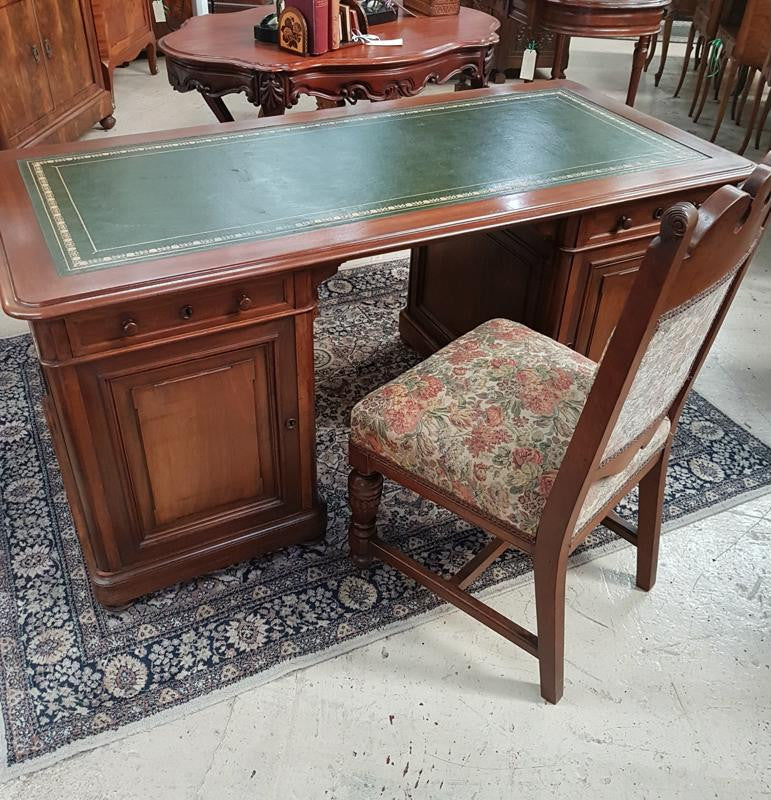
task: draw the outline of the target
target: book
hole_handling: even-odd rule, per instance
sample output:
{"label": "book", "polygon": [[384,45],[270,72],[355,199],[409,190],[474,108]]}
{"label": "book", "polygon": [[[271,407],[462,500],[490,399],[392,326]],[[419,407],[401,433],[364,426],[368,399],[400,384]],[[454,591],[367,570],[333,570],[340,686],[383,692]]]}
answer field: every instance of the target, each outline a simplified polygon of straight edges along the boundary
{"label": "book", "polygon": [[293,0],[293,4],[304,17],[308,28],[309,46],[309,52],[315,55],[321,55],[329,50],[329,0]]}
{"label": "book", "polygon": [[350,20],[350,6],[342,2],[339,3],[340,13],[341,35],[341,42],[346,43],[351,41]]}
{"label": "book", "polygon": [[340,10],[340,4],[339,0],[329,0],[329,50],[339,49],[341,41]]}

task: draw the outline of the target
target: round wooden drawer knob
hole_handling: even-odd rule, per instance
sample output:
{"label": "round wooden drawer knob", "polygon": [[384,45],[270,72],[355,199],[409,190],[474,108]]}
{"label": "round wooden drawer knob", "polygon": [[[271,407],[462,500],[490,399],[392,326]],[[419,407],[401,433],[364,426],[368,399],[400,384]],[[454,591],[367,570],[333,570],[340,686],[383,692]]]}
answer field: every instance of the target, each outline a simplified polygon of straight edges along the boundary
{"label": "round wooden drawer knob", "polygon": [[617,225],[618,230],[629,230],[632,226],[632,218],[626,215],[622,215],[618,220]]}
{"label": "round wooden drawer knob", "polygon": [[241,311],[245,311],[250,309],[252,307],[253,303],[251,299],[248,295],[242,294],[239,299],[238,306]]}
{"label": "round wooden drawer knob", "polygon": [[653,219],[656,220],[660,220],[663,216],[664,212],[664,208],[662,207],[658,207],[654,210],[653,215]]}
{"label": "round wooden drawer knob", "polygon": [[122,323],[122,328],[124,335],[128,336],[132,336],[136,334],[138,330],[138,325],[135,320],[129,318]]}
{"label": "round wooden drawer knob", "polygon": [[184,305],[180,310],[180,315],[182,319],[187,320],[191,319],[193,316],[193,307],[189,305]]}

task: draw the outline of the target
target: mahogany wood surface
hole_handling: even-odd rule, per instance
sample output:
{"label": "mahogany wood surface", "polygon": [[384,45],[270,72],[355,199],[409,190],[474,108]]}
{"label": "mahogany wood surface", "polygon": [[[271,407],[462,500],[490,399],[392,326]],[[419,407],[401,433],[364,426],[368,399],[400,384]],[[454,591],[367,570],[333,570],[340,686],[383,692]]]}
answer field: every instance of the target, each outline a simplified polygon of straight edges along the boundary
{"label": "mahogany wood surface", "polygon": [[62,142],[75,139],[100,119],[105,127],[113,125],[111,96],[105,89],[100,67],[92,12],[87,0],[7,0],[0,5],[0,148],[20,147],[45,142]]}
{"label": "mahogany wood surface", "polygon": [[[685,401],[740,284],[771,215],[771,156],[767,156],[740,188],[724,185],[710,196],[699,212],[691,203],[678,203],[663,213],[660,233],[647,249],[617,327],[604,355],[540,518],[534,542],[526,540],[515,528],[471,508],[465,499],[429,485],[418,476],[352,440],[350,446],[349,496],[352,513],[349,534],[352,561],[362,570],[377,556],[538,658],[541,696],[552,704],[559,701],[563,693],[566,570],[569,555],[601,521],[637,547],[636,586],[647,592],[656,580],[665,478],[670,449]],[[585,497],[594,482],[609,473],[603,461],[605,450],[651,340],[665,313],[683,306],[724,279],[729,281],[727,292],[666,415],[671,426],[667,438],[614,496],[575,532]],[[450,580],[435,573],[377,537],[376,519],[384,476],[447,508],[493,535],[493,540]],[[537,636],[462,590],[469,576],[480,572],[501,549],[501,545],[513,546],[533,555]],[[638,525],[635,530],[613,513],[614,506],[634,485],[639,485]],[[638,437],[625,447],[626,458],[616,462],[616,473],[629,464],[642,443]]]}
{"label": "mahogany wood surface", "polygon": [[[18,168],[17,159],[100,150],[102,143],[86,142],[0,154],[0,296],[6,312],[31,321],[49,393],[44,404],[96,596],[106,604],[120,604],[143,593],[278,547],[323,535],[326,514],[315,490],[315,439],[313,341],[316,286],[348,259],[436,242],[445,257],[447,284],[456,286],[454,298],[432,290],[411,303],[404,316],[420,326],[428,310],[445,337],[457,336],[470,321],[457,298],[472,298],[473,316],[486,316],[488,299],[503,296],[494,313],[508,312],[558,338],[593,353],[603,346],[629,285],[624,273],[656,231],[658,210],[673,197],[699,199],[716,185],[739,182],[753,166],[739,157],[574,84],[556,83],[629,121],[688,146],[704,156],[666,167],[573,182],[277,236],[254,243],[233,244],[86,273],[58,274]],[[111,148],[353,116],[363,112],[343,108],[274,119],[112,139]],[[555,87],[551,81],[436,97],[419,97],[367,108],[367,114]],[[449,257],[454,250],[481,271],[475,275]],[[487,237],[482,248],[474,237]],[[421,275],[415,267],[410,284]]]}
{"label": "mahogany wood surface", "polygon": [[348,46],[317,56],[298,56],[271,44],[255,42],[252,28],[274,8],[262,6],[240,12],[199,16],[187,21],[179,30],[164,37],[159,44],[165,55],[169,81],[178,92],[199,90],[221,123],[233,120],[221,97],[241,91],[266,116],[279,115],[297,103],[300,95],[307,94],[328,102],[355,102],[359,99],[384,100],[414,96],[429,83],[444,83],[460,73],[484,82],[498,37],[499,21],[477,10],[462,8],[458,15],[437,17],[401,17],[395,21],[377,26],[377,33],[382,39],[404,38],[402,47]]}

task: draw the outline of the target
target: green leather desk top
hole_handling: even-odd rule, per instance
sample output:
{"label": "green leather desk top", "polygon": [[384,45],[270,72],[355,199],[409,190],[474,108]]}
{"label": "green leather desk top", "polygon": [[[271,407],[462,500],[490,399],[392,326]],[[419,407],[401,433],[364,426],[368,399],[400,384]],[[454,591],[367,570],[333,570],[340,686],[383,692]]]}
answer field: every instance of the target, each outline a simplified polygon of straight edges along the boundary
{"label": "green leather desk top", "polygon": [[269,127],[19,160],[18,165],[55,265],[61,276],[118,267],[199,251],[396,214],[651,169],[708,158],[705,154],[617,115],[563,88],[451,100],[396,110]]}

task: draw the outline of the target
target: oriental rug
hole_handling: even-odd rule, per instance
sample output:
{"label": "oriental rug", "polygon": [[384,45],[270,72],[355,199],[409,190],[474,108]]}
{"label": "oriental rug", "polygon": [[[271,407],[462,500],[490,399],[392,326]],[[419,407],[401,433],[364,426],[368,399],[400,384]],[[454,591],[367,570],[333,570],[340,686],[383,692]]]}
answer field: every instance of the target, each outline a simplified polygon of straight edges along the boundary
{"label": "oriental rug", "polygon": [[[93,600],[41,407],[42,385],[31,338],[26,336],[0,341],[0,698],[5,736],[6,776],[33,768],[188,711],[422,621],[440,605],[434,596],[380,563],[358,576],[347,559],[346,534],[347,425],[352,405],[366,393],[417,362],[417,356],[400,343],[397,313],[404,303],[408,267],[402,260],[341,272],[321,287],[321,312],[316,324],[319,481],[330,515],[325,542],[291,548],[146,596],[118,612],[103,608]],[[771,450],[694,393],[685,411],[672,454],[664,513],[669,522],[707,515],[771,488]],[[458,567],[485,541],[485,535],[397,485],[386,484],[380,518],[381,534],[435,569],[446,572]],[[511,550],[477,581],[476,591],[502,590],[530,572],[530,560]],[[576,556],[582,560],[605,551],[619,540],[600,527]],[[636,497],[632,494],[619,506],[622,515],[634,518]],[[534,701],[537,697],[537,665],[533,661]]]}

